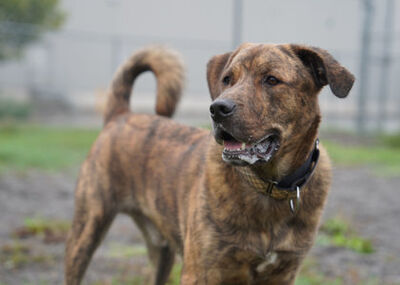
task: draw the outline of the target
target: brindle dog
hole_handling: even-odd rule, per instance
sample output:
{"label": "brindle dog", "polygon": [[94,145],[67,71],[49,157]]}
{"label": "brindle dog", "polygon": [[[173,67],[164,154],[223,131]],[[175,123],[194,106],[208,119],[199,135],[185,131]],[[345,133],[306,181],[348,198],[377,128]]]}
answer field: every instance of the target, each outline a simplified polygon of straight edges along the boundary
{"label": "brindle dog", "polygon": [[[316,143],[321,116],[318,103],[318,94],[323,86],[328,85],[337,97],[345,98],[353,85],[354,77],[324,50],[300,45],[243,44],[236,51],[212,57],[207,67],[207,77],[212,100],[210,110],[213,121],[213,132],[181,125],[165,117],[172,115],[181,92],[183,71],[180,61],[174,53],[159,47],[140,50],[118,71],[112,85],[105,114],[105,125],[82,167],[77,185],[74,218],[67,242],[65,264],[66,285],[79,284],[93,254],[117,213],[125,213],[132,217],[142,232],[147,245],[149,257],[156,268],[153,284],[166,284],[176,252],[184,259],[180,284],[293,284],[301,262],[313,243],[330,185],[331,175],[330,162],[325,150]],[[133,82],[140,73],[147,70],[154,71],[158,84],[156,113],[161,116],[133,114],[129,111],[129,99]]]}

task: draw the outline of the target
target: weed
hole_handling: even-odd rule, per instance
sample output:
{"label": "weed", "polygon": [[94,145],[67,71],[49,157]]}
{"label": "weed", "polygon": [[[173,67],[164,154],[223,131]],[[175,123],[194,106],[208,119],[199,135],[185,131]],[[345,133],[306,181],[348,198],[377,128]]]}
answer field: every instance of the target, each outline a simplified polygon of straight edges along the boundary
{"label": "weed", "polygon": [[341,279],[337,278],[330,278],[322,274],[317,268],[317,264],[315,260],[309,257],[304,261],[302,266],[298,277],[297,277],[295,285],[318,285],[322,284],[327,285],[340,285],[344,282]]}
{"label": "weed", "polygon": [[26,218],[24,222],[24,226],[16,229],[13,234],[16,237],[21,239],[26,238],[32,236],[37,236],[43,239],[44,242],[49,243],[55,243],[64,241],[68,230],[70,226],[70,223],[66,221],[58,220],[47,219],[39,217],[35,217],[33,218]]}
{"label": "weed", "polygon": [[110,257],[117,258],[128,258],[138,256],[145,256],[147,253],[146,247],[140,244],[141,245],[128,246],[130,245],[125,245],[117,243],[113,243],[110,245],[110,249],[108,254]]}
{"label": "weed", "polygon": [[303,275],[300,275],[296,280],[295,285],[318,285],[322,284],[327,285],[338,285],[342,284],[342,281],[339,279],[329,279],[323,276],[324,275],[315,274],[311,274],[307,276]]}
{"label": "weed", "polygon": [[371,241],[360,236],[356,232],[350,228],[349,224],[344,220],[338,217],[327,220],[323,225],[322,224],[320,233],[317,238],[317,243],[321,245],[332,245],[347,248],[359,253],[365,254],[369,254],[374,252],[373,247]]}
{"label": "weed", "polygon": [[47,263],[51,261],[51,257],[46,255],[34,254],[31,248],[24,244],[17,242],[13,242],[15,243],[3,245],[0,249],[0,261],[3,266],[8,269],[14,269],[22,267],[30,263]]}
{"label": "weed", "polygon": [[144,278],[139,276],[135,276],[137,277],[116,277],[112,278],[112,280],[108,282],[102,281],[96,281],[89,284],[91,285],[141,285],[146,284]]}

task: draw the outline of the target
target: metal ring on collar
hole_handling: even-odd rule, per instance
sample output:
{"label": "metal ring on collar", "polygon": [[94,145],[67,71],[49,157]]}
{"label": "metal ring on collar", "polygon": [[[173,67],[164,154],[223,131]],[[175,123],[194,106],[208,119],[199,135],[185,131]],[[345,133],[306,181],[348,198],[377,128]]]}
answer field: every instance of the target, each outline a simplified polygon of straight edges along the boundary
{"label": "metal ring on collar", "polygon": [[296,200],[294,204],[294,199],[290,199],[289,203],[290,205],[290,209],[292,213],[292,214],[296,214],[300,206],[300,190],[299,186],[296,186]]}

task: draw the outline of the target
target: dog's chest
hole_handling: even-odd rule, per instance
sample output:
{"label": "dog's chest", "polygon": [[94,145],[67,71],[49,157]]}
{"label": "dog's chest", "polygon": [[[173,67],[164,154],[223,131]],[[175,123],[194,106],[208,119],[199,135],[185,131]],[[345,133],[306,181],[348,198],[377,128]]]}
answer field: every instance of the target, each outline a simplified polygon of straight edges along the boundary
{"label": "dog's chest", "polygon": [[[286,263],[285,253],[282,256],[280,252],[271,251],[262,256],[256,256],[252,254],[247,253],[239,252],[235,255],[241,257],[240,261],[237,259],[232,263],[226,263],[231,265],[231,271],[223,275],[229,276],[234,275],[236,279],[241,281],[244,284],[254,282],[263,282],[267,280],[273,280],[283,273],[282,270],[286,266],[281,266]],[[249,258],[245,258],[246,255]],[[237,273],[241,272],[241,274]]]}
{"label": "dog's chest", "polygon": [[290,230],[285,233],[287,234],[282,234],[278,240],[270,237],[266,238],[267,236],[263,238],[263,234],[258,235],[259,239],[248,239],[246,245],[242,244],[242,246],[235,245],[237,250],[235,257],[235,261],[239,263],[247,262],[249,273],[252,277],[250,277],[251,280],[260,281],[266,280],[272,278],[276,278],[280,275],[285,274],[287,269],[297,262],[297,258],[300,253],[292,241],[293,234]]}
{"label": "dog's chest", "polygon": [[277,265],[279,261],[278,258],[278,254],[275,252],[270,252],[266,254],[264,260],[263,260],[254,266],[254,271],[258,274],[264,273],[267,269],[269,267],[275,267],[276,263]]}

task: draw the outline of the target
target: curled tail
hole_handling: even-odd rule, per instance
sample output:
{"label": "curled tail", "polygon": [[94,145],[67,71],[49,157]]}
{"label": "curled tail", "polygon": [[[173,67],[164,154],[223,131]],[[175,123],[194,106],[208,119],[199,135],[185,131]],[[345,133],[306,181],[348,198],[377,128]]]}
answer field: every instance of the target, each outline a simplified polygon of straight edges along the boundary
{"label": "curled tail", "polygon": [[182,61],[179,55],[175,52],[167,48],[160,46],[152,46],[140,50],[134,53],[117,71],[112,82],[108,96],[104,117],[104,124],[108,123],[114,116],[130,111],[129,102],[133,84],[137,76],[143,72],[148,71],[152,71],[155,75],[157,82],[156,114],[164,116],[171,117],[173,114],[182,92],[184,79],[184,70]]}

